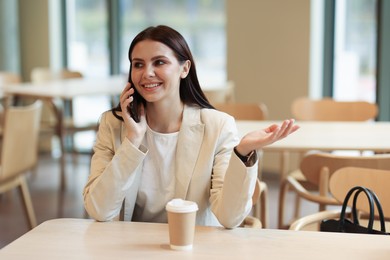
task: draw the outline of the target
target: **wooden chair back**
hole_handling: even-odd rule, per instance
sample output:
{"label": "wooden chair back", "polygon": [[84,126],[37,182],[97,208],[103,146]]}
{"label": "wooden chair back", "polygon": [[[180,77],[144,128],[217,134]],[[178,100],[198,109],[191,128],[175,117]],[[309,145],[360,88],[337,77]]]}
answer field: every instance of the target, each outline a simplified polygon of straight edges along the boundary
{"label": "wooden chair back", "polygon": [[[20,75],[17,74],[12,72],[0,71],[0,87],[3,87],[9,85],[21,83],[22,80],[21,79]],[[4,120],[3,115],[4,117],[4,109],[3,104],[0,104],[0,124],[1,122],[0,129],[0,136],[1,136],[3,131],[2,127],[4,123],[3,120]],[[12,104],[14,102],[14,98],[11,98],[9,102],[9,104]]]}
{"label": "wooden chair back", "polygon": [[333,175],[335,171],[343,167],[351,166],[358,167],[366,168],[385,169],[390,169],[390,154],[381,154],[369,156],[349,156],[332,154],[328,153],[315,152],[311,152],[306,155],[302,158],[300,165],[300,169],[303,174],[309,182],[314,184],[320,187],[324,181],[325,182]]}
{"label": "wooden chair back", "polygon": [[74,71],[66,69],[62,69],[62,70],[58,72],[57,77],[60,79],[67,79],[78,78],[82,78],[83,76],[83,74],[82,73],[78,71]]}
{"label": "wooden chair back", "polygon": [[259,200],[261,193],[261,183],[258,179],[255,186],[254,194],[253,192],[252,199],[252,204],[253,206],[257,204]]}
{"label": "wooden chair back", "polygon": [[15,175],[25,171],[34,167],[38,159],[38,152],[37,148],[38,142],[38,136],[40,125],[39,125],[41,114],[42,102],[38,100],[30,105],[22,107],[9,107],[6,109],[4,125],[4,134],[2,142],[1,167],[0,180],[10,178]]}
{"label": "wooden chair back", "polygon": [[11,84],[16,84],[21,83],[22,80],[21,79],[20,75],[19,75],[15,73],[10,72],[0,71],[0,86],[3,86]]}
{"label": "wooden chair back", "polygon": [[[331,177],[329,187],[332,194],[336,199],[342,203],[348,191],[355,186],[363,186],[370,189],[375,192],[379,199],[385,216],[385,218],[390,218],[390,191],[389,187],[390,179],[390,167],[386,170],[381,170],[372,168],[350,167],[344,167],[337,170]],[[369,213],[368,201],[362,193],[361,197],[359,196],[357,207],[360,210]],[[352,199],[350,199],[349,206],[352,206]],[[374,213],[377,213],[376,208]]]}
{"label": "wooden chair back", "polygon": [[79,71],[74,71],[67,69],[62,69],[58,71],[55,71],[49,68],[43,67],[35,67],[31,72],[31,81],[35,83],[39,83],[56,80],[68,79],[75,78],[79,78],[83,77],[82,73],[78,72]]}
{"label": "wooden chair back", "polygon": [[295,119],[309,121],[307,120],[316,121],[366,121],[375,119],[378,113],[378,105],[364,101],[336,101],[330,98],[327,98],[316,100],[305,97],[301,97],[293,101],[291,111]]}
{"label": "wooden chair back", "polygon": [[53,72],[50,68],[42,67],[35,67],[37,68],[33,68],[30,75],[31,79],[31,82],[36,83],[41,83],[54,80],[56,79],[56,73]]}
{"label": "wooden chair back", "polygon": [[[262,220],[263,221],[267,221],[267,220],[264,215],[261,222],[257,217],[250,216],[250,215],[246,217],[243,222],[240,226],[243,227],[258,228],[262,228],[263,226]],[[255,206],[257,205],[259,201],[263,191],[265,183],[260,182],[260,181],[258,178],[257,180],[254,191],[252,197],[252,205]]]}
{"label": "wooden chair back", "polygon": [[237,120],[266,120],[268,116],[268,109],[266,105],[262,103],[239,103],[233,102],[235,103],[220,103],[214,104],[214,107],[218,110],[222,111],[229,114],[235,118]]}
{"label": "wooden chair back", "polygon": [[207,89],[203,90],[204,93],[211,104],[213,105],[217,103],[233,102],[235,101],[235,97],[234,92],[235,86],[233,81],[227,81],[226,86],[222,86],[211,89]]}

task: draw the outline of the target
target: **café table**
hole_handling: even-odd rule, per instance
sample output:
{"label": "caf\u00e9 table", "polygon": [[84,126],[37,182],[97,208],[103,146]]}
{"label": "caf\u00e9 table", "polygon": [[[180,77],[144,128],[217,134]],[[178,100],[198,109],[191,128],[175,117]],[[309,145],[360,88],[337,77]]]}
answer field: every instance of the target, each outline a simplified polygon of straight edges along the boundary
{"label": "caf\u00e9 table", "polygon": [[123,89],[127,79],[122,75],[113,76],[104,78],[83,78],[60,80],[38,83],[26,83],[14,84],[2,87],[2,94],[7,97],[12,97],[33,98],[47,100],[53,110],[56,119],[55,134],[58,135],[61,154],[60,161],[61,183],[61,188],[65,189],[65,151],[64,136],[65,132],[64,123],[64,103],[68,100],[72,100],[78,97],[85,96],[101,96],[101,95],[114,97],[120,94]]}
{"label": "caf\u00e9 table", "polygon": [[296,231],[271,229],[245,228],[225,229],[221,227],[212,227],[196,226],[193,249],[188,251],[175,251],[169,248],[168,224],[129,222],[97,222],[87,219],[53,219],[45,222],[23,235],[0,250],[0,259],[96,259],[301,259],[366,259],[389,259],[390,253],[390,236],[319,232],[309,231]]}
{"label": "caf\u00e9 table", "polygon": [[[300,153],[312,150],[331,151],[357,151],[362,152],[366,151],[379,152],[390,152],[390,122],[338,122],[303,121],[295,123],[301,127],[300,129],[286,138],[267,146],[262,150],[281,153],[281,157],[280,170],[281,178],[285,177],[288,171],[289,161],[289,155],[292,153]],[[251,131],[265,128],[273,124],[280,125],[282,121],[253,121],[237,120],[237,127],[240,135],[242,136]]]}
{"label": "caf\u00e9 table", "polygon": [[[280,167],[279,171],[281,180],[285,179],[290,169],[290,160],[291,154],[297,153],[302,154],[308,151],[314,150],[327,151],[357,151],[362,152],[366,151],[382,153],[386,153],[390,152],[390,122],[378,122],[374,121],[364,122],[335,122],[313,121],[299,121],[295,123],[301,127],[298,131],[281,140],[263,148],[263,152],[275,152],[280,154]],[[242,136],[251,131],[266,128],[273,124],[281,125],[282,121],[260,121],[236,120],[239,135]]]}

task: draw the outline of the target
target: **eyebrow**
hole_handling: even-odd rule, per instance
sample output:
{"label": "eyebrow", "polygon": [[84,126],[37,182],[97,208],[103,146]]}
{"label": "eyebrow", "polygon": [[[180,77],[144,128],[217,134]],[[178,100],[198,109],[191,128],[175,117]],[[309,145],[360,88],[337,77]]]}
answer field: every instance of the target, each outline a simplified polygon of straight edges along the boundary
{"label": "eyebrow", "polygon": [[[152,61],[160,59],[169,59],[165,56],[163,55],[160,55],[152,57],[151,61],[152,59]],[[144,61],[143,59],[139,58],[134,58],[133,57],[132,62],[137,61]]]}

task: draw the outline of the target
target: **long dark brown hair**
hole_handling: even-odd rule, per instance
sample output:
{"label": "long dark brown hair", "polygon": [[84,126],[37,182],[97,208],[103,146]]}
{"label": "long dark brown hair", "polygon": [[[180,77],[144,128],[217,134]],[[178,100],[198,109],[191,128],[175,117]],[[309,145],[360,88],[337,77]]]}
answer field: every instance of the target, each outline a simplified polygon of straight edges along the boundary
{"label": "long dark brown hair", "polygon": [[[195,63],[189,47],[184,38],[180,33],[170,27],[164,25],[160,25],[155,27],[149,27],[139,33],[133,40],[129,48],[128,57],[130,62],[130,66],[128,80],[133,86],[131,79],[131,69],[132,53],[136,44],[144,40],[150,40],[160,42],[169,47],[174,53],[180,64],[182,64],[187,60],[189,60],[191,64],[189,72],[186,78],[180,80],[180,97],[182,102],[187,105],[194,105],[203,108],[214,108],[210,103],[202,90],[198,80]],[[133,96],[135,98],[128,109],[133,119],[137,122],[139,122],[139,108],[141,103],[146,104],[145,100],[136,90]],[[123,121],[123,118],[118,115],[117,112],[122,111],[119,103],[117,106],[112,109],[114,116]]]}

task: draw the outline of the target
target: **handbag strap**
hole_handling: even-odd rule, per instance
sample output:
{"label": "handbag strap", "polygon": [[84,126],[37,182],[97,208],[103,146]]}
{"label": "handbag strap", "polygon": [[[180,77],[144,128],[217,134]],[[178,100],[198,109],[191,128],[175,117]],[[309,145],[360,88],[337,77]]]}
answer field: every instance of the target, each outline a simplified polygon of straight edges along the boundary
{"label": "handbag strap", "polygon": [[369,208],[370,210],[368,228],[370,232],[373,228],[374,218],[374,202],[372,194],[367,188],[358,186],[360,187],[359,188],[358,191],[357,189],[354,195],[353,202],[352,211],[353,221],[355,224],[359,224],[358,216],[356,207],[357,201],[359,195],[362,191],[366,194],[369,204]]}
{"label": "handbag strap", "polygon": [[356,201],[359,194],[362,191],[366,194],[369,201],[370,215],[368,226],[369,231],[372,231],[373,227],[374,209],[374,203],[373,198],[370,192],[365,188],[361,186],[355,186],[349,190],[345,198],[343,203],[342,208],[340,215],[339,230],[344,230],[345,218],[346,209],[350,198],[355,191],[357,191],[354,196],[354,201],[352,209],[352,214],[354,218],[355,223],[358,224],[356,205]]}
{"label": "handbag strap", "polygon": [[370,211],[368,227],[369,232],[373,231],[374,215],[375,204],[378,211],[380,222],[382,232],[386,232],[383,210],[381,206],[380,202],[376,194],[371,190],[367,188],[360,186],[355,186],[348,192],[344,200],[340,217],[340,230],[342,230],[345,222],[345,214],[348,202],[353,193],[355,192],[353,200],[352,210],[353,222],[359,225],[359,221],[357,215],[358,217],[356,206],[358,197],[361,192],[365,193],[369,203],[369,209]]}
{"label": "handbag strap", "polygon": [[381,231],[386,232],[385,220],[383,210],[381,206],[381,204],[378,197],[377,196],[372,190],[367,188],[367,189],[371,194],[375,202],[378,212],[381,227]]}

